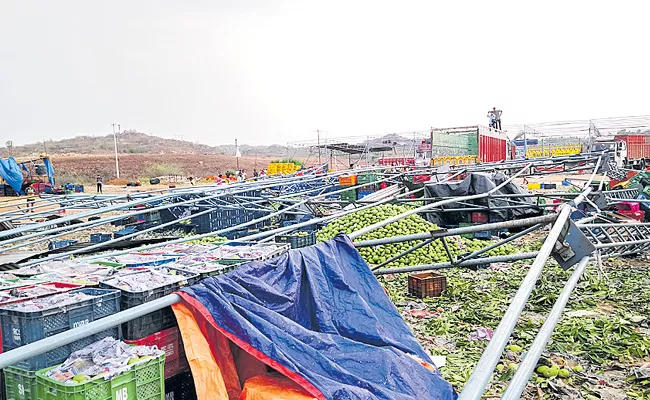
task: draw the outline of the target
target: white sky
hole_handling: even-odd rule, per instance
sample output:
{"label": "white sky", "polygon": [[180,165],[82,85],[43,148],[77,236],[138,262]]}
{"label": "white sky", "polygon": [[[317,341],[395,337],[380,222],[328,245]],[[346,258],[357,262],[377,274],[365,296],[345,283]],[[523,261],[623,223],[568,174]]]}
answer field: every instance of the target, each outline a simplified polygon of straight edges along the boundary
{"label": "white sky", "polygon": [[267,144],[316,138],[315,129],[325,130],[328,136],[368,135],[487,123],[486,111],[494,106],[502,109],[504,124],[649,114],[650,66],[648,52],[650,1],[369,1],[155,0],[55,0],[0,0],[0,144],[10,139],[18,144],[90,134],[108,134],[112,123],[154,134],[213,144],[234,143]]}

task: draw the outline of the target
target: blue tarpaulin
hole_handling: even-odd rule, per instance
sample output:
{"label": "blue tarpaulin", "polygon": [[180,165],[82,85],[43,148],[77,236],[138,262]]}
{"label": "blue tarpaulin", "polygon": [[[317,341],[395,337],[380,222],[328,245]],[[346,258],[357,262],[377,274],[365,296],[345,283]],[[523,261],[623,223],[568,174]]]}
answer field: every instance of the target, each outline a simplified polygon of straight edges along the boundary
{"label": "blue tarpaulin", "polygon": [[50,161],[48,157],[44,157],[46,158],[43,158],[44,166],[45,166],[48,178],[50,184],[54,185],[55,182],[53,176],[55,171],[51,161]]}
{"label": "blue tarpaulin", "polygon": [[23,175],[20,167],[17,163],[13,156],[6,160],[0,158],[0,175],[16,192],[20,194],[24,194],[22,190],[23,179]]}
{"label": "blue tarpaulin", "polygon": [[183,304],[190,308],[205,337],[210,341],[216,330],[253,357],[287,376],[315,397],[325,399],[372,399],[395,400],[428,399],[451,400],[457,397],[451,385],[442,378],[438,372],[429,370],[412,356],[431,364],[431,359],[417,341],[348,237],[340,235],[332,240],[305,248],[291,251],[271,263],[253,262],[239,267],[232,272],[209,278],[182,291]]}

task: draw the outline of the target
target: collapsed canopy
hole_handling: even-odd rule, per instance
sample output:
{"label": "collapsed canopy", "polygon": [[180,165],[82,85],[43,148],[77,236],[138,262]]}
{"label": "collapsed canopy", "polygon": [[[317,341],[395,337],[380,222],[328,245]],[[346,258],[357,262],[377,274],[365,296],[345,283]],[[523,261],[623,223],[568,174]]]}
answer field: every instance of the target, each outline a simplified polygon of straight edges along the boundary
{"label": "collapsed canopy", "polygon": [[[427,399],[451,400],[457,398],[454,390],[438,373],[422,366],[432,362],[408,328],[378,282],[347,237],[340,235],[327,242],[299,250],[293,250],[271,263],[252,262],[239,267],[233,272],[209,278],[181,291],[182,302],[173,306],[181,329],[200,400],[251,398],[249,394],[255,391],[251,385],[260,386],[260,376],[271,376],[278,371],[291,385],[287,385],[287,399],[382,399],[386,400]],[[299,390],[303,393],[289,395],[289,390]]]}

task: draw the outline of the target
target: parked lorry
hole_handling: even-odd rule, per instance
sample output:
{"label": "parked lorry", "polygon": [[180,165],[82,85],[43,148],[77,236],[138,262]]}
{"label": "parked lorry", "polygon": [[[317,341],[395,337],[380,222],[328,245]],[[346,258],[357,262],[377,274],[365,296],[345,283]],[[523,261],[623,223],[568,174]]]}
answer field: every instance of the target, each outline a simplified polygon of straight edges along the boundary
{"label": "parked lorry", "polygon": [[591,146],[591,151],[600,151],[609,150],[612,158],[618,168],[642,170],[650,167],[650,134],[617,134],[617,135],[605,137],[598,137]]}

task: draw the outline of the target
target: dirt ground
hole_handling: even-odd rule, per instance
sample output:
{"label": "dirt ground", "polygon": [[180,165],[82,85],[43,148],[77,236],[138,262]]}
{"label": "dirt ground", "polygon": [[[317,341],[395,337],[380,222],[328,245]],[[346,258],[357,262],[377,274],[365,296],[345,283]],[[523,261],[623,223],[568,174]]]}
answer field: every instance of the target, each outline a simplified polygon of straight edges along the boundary
{"label": "dirt ground", "polygon": [[[185,155],[173,154],[158,155],[150,154],[120,154],[119,158],[120,178],[132,181],[136,180],[147,181],[150,177],[168,174],[176,174],[188,177],[203,177],[223,173],[229,169],[237,169],[237,160],[234,156],[222,155],[209,155],[189,154]],[[105,182],[116,177],[114,155],[77,155],[51,156],[56,171],[57,183],[64,183],[68,181],[78,183],[92,183],[97,175],[102,176]],[[247,156],[239,158],[239,168],[245,170],[251,176],[253,169],[266,168],[270,161],[280,157],[258,156]]]}

